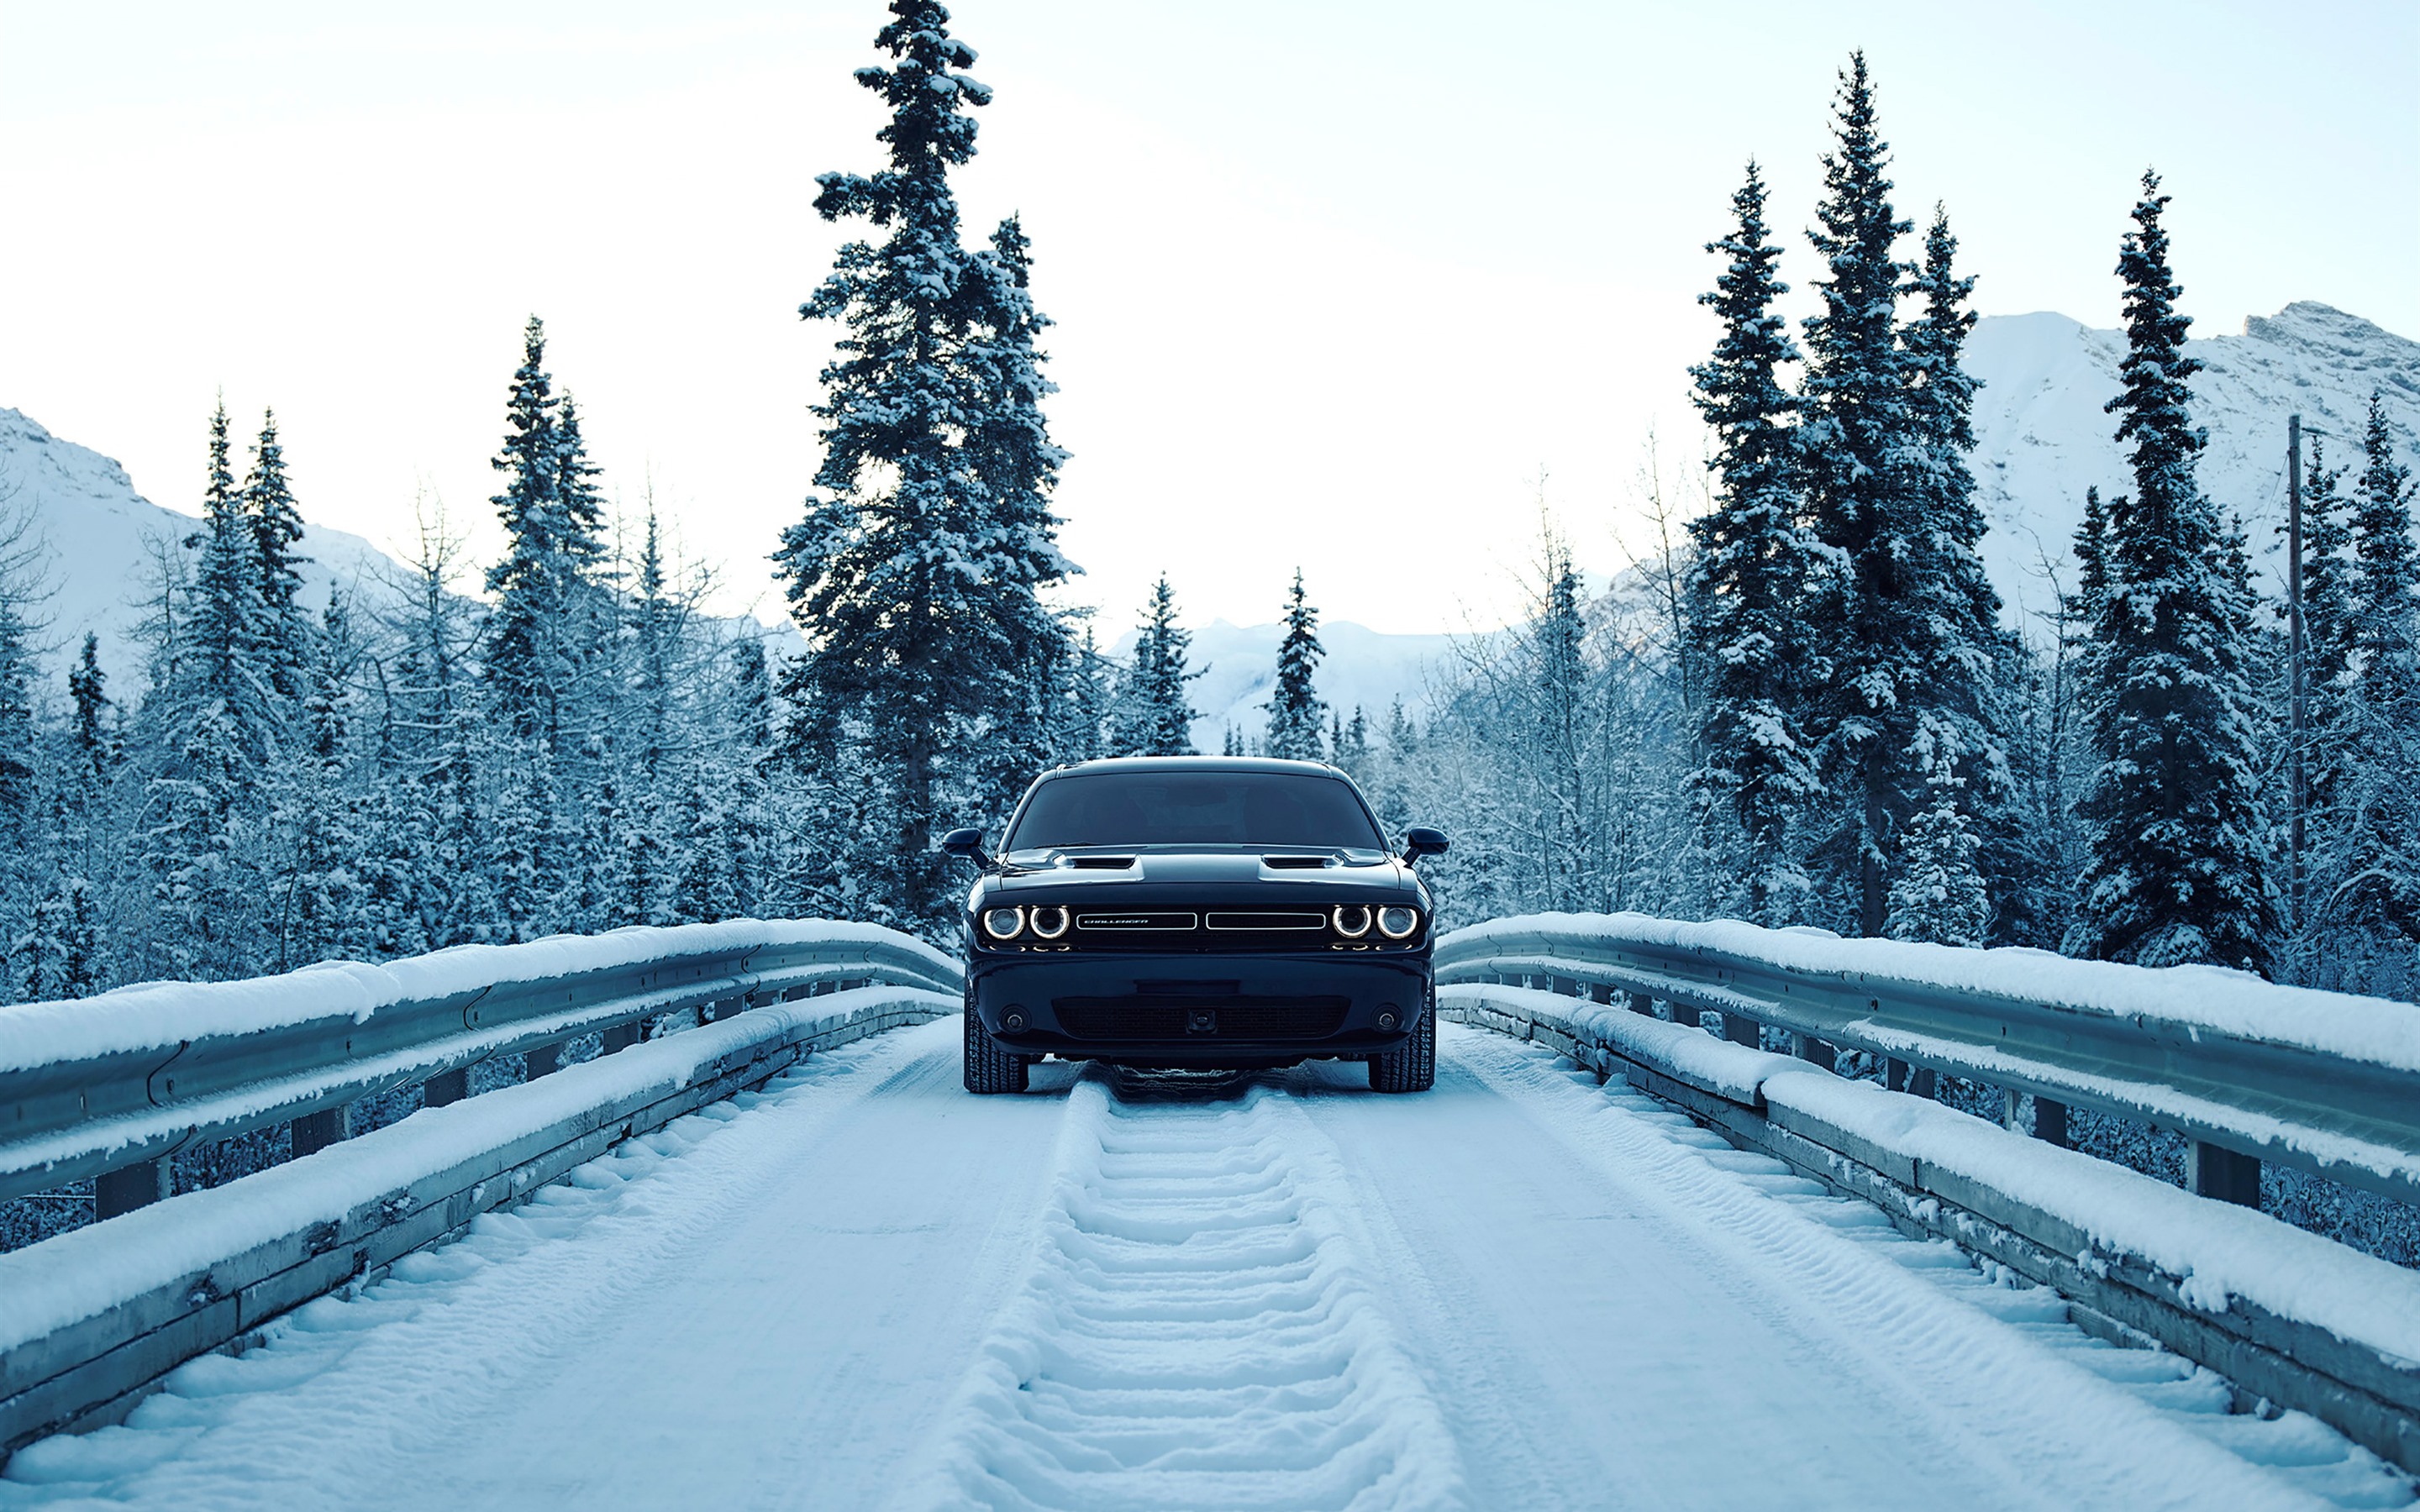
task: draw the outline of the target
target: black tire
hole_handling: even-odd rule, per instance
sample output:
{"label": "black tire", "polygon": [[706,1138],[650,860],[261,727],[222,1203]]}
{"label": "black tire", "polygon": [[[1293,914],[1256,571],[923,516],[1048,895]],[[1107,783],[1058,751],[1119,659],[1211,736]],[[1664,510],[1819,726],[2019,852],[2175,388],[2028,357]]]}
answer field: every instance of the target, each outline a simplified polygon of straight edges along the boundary
{"label": "black tire", "polygon": [[1418,1023],[1404,1043],[1396,1049],[1372,1056],[1369,1060],[1371,1086],[1374,1091],[1385,1093],[1424,1092],[1433,1088],[1435,1075],[1435,1020],[1434,985],[1427,990]]}
{"label": "black tire", "polygon": [[972,989],[969,986],[963,1012],[964,1029],[963,1083],[968,1091],[978,1094],[1021,1093],[1028,1089],[1028,1059],[1006,1049],[984,1027],[974,1008]]}

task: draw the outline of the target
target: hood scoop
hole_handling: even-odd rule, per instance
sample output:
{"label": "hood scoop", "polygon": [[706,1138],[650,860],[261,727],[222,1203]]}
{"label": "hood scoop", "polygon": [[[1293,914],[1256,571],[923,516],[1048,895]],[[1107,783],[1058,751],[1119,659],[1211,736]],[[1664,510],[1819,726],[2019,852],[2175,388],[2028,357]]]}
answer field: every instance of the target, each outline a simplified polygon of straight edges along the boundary
{"label": "hood scoop", "polygon": [[1079,856],[1065,858],[1065,864],[1073,869],[1097,871],[1125,871],[1134,867],[1137,857],[1130,856]]}
{"label": "hood scoop", "polygon": [[1330,856],[1275,855],[1262,856],[1263,865],[1271,870],[1280,871],[1293,870],[1322,870],[1338,864],[1336,858]]}

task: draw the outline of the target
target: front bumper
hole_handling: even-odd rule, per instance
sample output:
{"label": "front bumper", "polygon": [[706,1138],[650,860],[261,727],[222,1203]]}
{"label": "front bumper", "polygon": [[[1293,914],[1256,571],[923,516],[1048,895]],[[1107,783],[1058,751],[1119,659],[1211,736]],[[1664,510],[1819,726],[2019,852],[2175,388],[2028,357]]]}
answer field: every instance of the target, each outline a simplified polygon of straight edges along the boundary
{"label": "front bumper", "polygon": [[972,1007],[984,1028],[1015,1052],[1147,1066],[1225,1067],[1317,1057],[1358,1057],[1397,1048],[1404,1041],[1427,998],[1432,971],[1427,950],[1416,953],[1140,954],[977,956],[969,965]]}

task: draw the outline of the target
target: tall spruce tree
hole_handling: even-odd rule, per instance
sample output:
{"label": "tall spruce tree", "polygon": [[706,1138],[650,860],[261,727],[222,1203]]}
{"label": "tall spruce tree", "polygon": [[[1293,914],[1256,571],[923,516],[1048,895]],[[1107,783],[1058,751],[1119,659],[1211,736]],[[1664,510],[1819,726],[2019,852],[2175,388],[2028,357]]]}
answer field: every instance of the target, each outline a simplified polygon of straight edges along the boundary
{"label": "tall spruce tree", "polygon": [[1809,884],[1790,845],[1792,822],[1820,786],[1801,721],[1823,671],[1802,619],[1823,553],[1799,522],[1791,423],[1795,406],[1777,371],[1799,355],[1773,305],[1787,289],[1776,270],[1781,249],[1766,238],[1764,183],[1753,161],[1732,200],[1736,229],[1706,249],[1726,260],[1714,291],[1699,298],[1720,315],[1724,331],[1709,362],[1692,368],[1693,399],[1714,435],[1713,508],[1688,524],[1696,550],[1684,598],[1692,660],[1707,671],[1697,733],[1702,759],[1693,782],[1727,810],[1740,836],[1743,911],[1754,921],[1781,925],[1797,918]]}
{"label": "tall spruce tree", "polygon": [[793,763],[832,764],[836,743],[853,744],[875,778],[864,793],[881,810],[848,827],[874,846],[853,861],[865,886],[853,906],[911,926],[937,925],[947,911],[947,875],[931,846],[945,797],[954,792],[982,802],[985,742],[1030,723],[1036,642],[1059,636],[1034,594],[1067,572],[1044,500],[1062,457],[1039,424],[1040,379],[1031,339],[1040,324],[1021,282],[1027,255],[1021,229],[1006,227],[986,259],[968,255],[948,175],[973,156],[976,125],[965,110],[989,102],[990,90],[966,74],[976,54],[948,33],[948,11],[934,0],[895,0],[876,42],[894,62],[855,75],[890,106],[888,167],[872,175],[823,174],[815,208],[827,221],[865,221],[884,237],[848,242],[800,316],[843,324],[834,360],[822,371],[822,461],[802,520],[787,529],[775,558],[808,649],[783,681],[795,711]]}
{"label": "tall spruce tree", "polygon": [[493,712],[502,731],[552,751],[562,737],[565,705],[579,673],[581,628],[575,622],[587,576],[602,556],[601,508],[585,463],[575,415],[556,400],[545,363],[546,339],[542,322],[533,315],[523,332],[523,358],[508,387],[505,439],[491,466],[507,475],[504,490],[492,500],[506,534],[505,555],[487,573],[486,585],[495,600],[481,662]]}
{"label": "tall spruce tree", "polygon": [[2201,365],[2182,350],[2190,320],[2179,312],[2157,175],[2147,172],[2119,257],[2128,339],[2119,394],[2107,405],[2130,451],[2134,492],[2106,504],[2105,588],[2098,611],[2087,720],[2098,764],[2079,809],[2091,826],[2091,856],[2067,946],[2069,952],[2152,965],[2203,962],[2266,971],[2279,918],[2267,868],[2240,591],[2242,563],[2195,475],[2204,434],[2190,423],[2188,379]]}
{"label": "tall spruce tree", "polygon": [[2335,832],[2323,840],[2314,876],[2321,918],[2333,923],[2387,931],[2407,940],[2420,939],[2420,555],[2412,539],[2412,485],[2410,470],[2397,461],[2381,393],[2372,392],[2363,436],[2364,459],[2351,501],[2353,555],[2347,595],[2350,685],[2347,696],[2347,741],[2361,754],[2339,798],[2341,814]]}
{"label": "tall spruce tree", "polygon": [[1275,687],[1266,706],[1269,712],[1265,753],[1270,757],[1313,761],[1323,760],[1322,718],[1326,707],[1315,692],[1315,672],[1325,649],[1316,637],[1317,611],[1308,602],[1302,573],[1297,569],[1290,593],[1284,619],[1285,632],[1278,652]]}
{"label": "tall spruce tree", "polygon": [[304,528],[289,485],[273,411],[265,411],[262,428],[255,445],[253,465],[241,486],[242,505],[253,532],[262,618],[263,661],[276,698],[290,702],[302,699],[312,655],[310,620],[299,601],[302,583],[301,566],[309,560],[297,551]]}
{"label": "tall spruce tree", "polygon": [[[1972,284],[1952,270],[1955,242],[1937,216],[1920,266],[1896,257],[1897,238],[1911,226],[1894,213],[1870,80],[1861,53],[1843,75],[1814,243],[1830,275],[1816,282],[1823,308],[1805,324],[1807,357],[1798,439],[1809,522],[1838,568],[1809,605],[1814,632],[1835,649],[1809,725],[1843,805],[1826,851],[1832,873],[1844,879],[1843,918],[1863,934],[1883,933],[1899,827],[1935,793],[1928,764],[1944,755],[1962,777],[1958,790],[2000,794],[2007,786],[2005,751],[1989,728],[1989,688],[2001,647],[1993,625],[1997,608],[1975,549],[1982,530],[1963,454],[1973,445],[1967,416],[1973,387],[1959,361],[1973,316],[1964,307]],[[1903,329],[1895,316],[1903,290],[1921,300],[1921,313]]]}
{"label": "tall spruce tree", "polygon": [[1133,653],[1130,668],[1121,681],[1114,743],[1116,755],[1195,755],[1189,730],[1199,712],[1188,704],[1187,685],[1209,671],[1188,668],[1189,633],[1179,624],[1171,587],[1165,572],[1156,580]]}
{"label": "tall spruce tree", "polygon": [[1911,445],[1906,357],[1900,344],[1895,304],[1908,266],[1894,254],[1898,237],[1911,227],[1891,208],[1886,145],[1878,134],[1871,82],[1861,52],[1854,54],[1836,100],[1836,150],[1823,158],[1825,191],[1810,238],[1829,274],[1816,281],[1823,311],[1806,321],[1807,361],[1802,389],[1799,467],[1810,524],[1835,567],[1807,606],[1810,630],[1835,653],[1807,723],[1828,777],[1838,779],[1842,810],[1826,845],[1831,871],[1849,879],[1846,920],[1862,934],[1880,933],[1897,800],[1904,790],[1897,705],[1903,634],[1890,596],[1903,585],[1890,553],[1902,544]]}
{"label": "tall spruce tree", "polygon": [[2365,759],[2350,727],[2350,713],[2353,618],[2350,602],[2351,540],[2348,502],[2339,490],[2345,470],[2326,467],[2324,439],[2314,435],[2304,473],[2301,575],[2306,712],[2304,740],[2304,803],[2313,824],[2325,826],[2333,822],[2346,775]]}

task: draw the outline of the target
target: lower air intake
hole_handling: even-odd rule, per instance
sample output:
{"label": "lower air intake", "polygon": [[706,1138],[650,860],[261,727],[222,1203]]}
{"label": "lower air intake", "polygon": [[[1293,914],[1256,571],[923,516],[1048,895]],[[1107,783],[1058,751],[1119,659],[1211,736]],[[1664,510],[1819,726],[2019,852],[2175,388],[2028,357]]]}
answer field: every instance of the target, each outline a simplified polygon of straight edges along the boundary
{"label": "lower air intake", "polygon": [[[1137,995],[1119,997],[1061,997],[1052,1004],[1063,1030],[1074,1038],[1105,1041],[1179,1041],[1209,1035],[1219,1039],[1301,1040],[1331,1036],[1342,1026],[1351,1000],[1341,996],[1288,998],[1246,996],[1207,999],[1198,996]],[[1212,1015],[1208,1028],[1202,1023],[1204,1012]]]}

